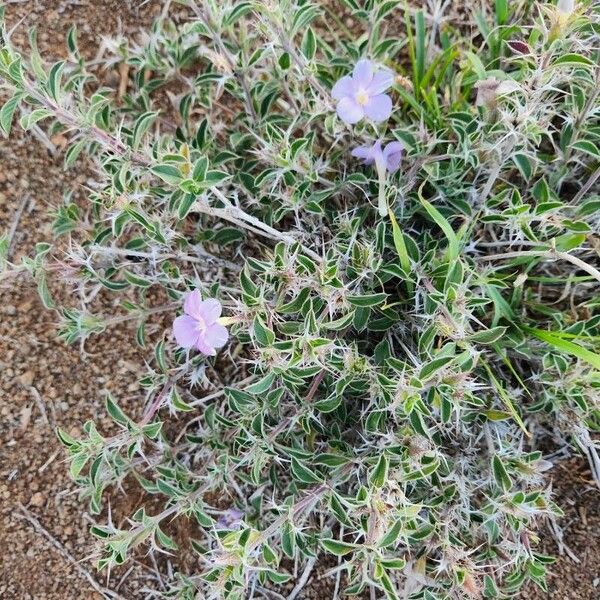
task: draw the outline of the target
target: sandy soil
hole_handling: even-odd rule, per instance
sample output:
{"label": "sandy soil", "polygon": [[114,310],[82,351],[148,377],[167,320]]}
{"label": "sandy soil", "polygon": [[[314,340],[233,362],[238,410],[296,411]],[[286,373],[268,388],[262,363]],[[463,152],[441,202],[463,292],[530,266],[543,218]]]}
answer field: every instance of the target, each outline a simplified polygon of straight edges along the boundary
{"label": "sandy soil", "polygon": [[[85,503],[78,500],[69,478],[64,453],[54,434],[56,425],[77,435],[85,421],[92,418],[109,428],[103,409],[105,391],[113,391],[126,411],[135,417],[142,413],[144,397],[135,380],[143,369],[144,357],[127,328],[91,338],[86,345],[86,356],[57,340],[52,314],[41,307],[34,284],[25,277],[0,285],[0,548],[0,599],[70,600],[109,597],[109,591],[127,599],[147,597],[144,585],[159,586],[156,566],[141,559],[106,580],[96,572],[89,558],[94,542],[88,531],[90,522]],[[30,253],[36,242],[51,239],[49,208],[58,204],[67,190],[74,189],[83,198],[85,182],[92,176],[83,165],[65,175],[60,152],[53,156],[40,142],[17,132],[8,140],[0,140],[0,231],[17,224],[12,245],[12,260]],[[8,21],[11,26],[24,18],[13,38],[18,45],[25,46],[27,26],[38,24],[41,52],[50,59],[62,56],[64,35],[72,23],[79,25],[81,46],[87,56],[94,56],[103,35],[132,37],[161,11],[161,1],[143,2],[117,0],[28,0],[8,5]],[[565,553],[552,569],[548,594],[530,589],[521,597],[585,600],[600,598],[600,504],[598,492],[590,483],[587,468],[581,461],[572,461],[556,467],[554,477],[557,496],[567,515],[559,524],[564,530],[564,542],[579,564]],[[332,582],[321,580],[323,570],[317,570],[300,598],[331,598]],[[549,553],[557,553],[555,535],[543,528],[541,546]],[[117,299],[109,296],[102,297],[103,310],[109,312]],[[130,500],[116,494],[110,501],[117,505]]]}

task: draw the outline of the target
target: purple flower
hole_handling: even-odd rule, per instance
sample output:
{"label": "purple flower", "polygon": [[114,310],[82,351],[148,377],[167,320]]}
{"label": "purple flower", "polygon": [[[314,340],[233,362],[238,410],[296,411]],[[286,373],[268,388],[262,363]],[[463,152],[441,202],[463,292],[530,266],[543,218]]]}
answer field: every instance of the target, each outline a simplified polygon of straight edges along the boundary
{"label": "purple flower", "polygon": [[218,322],[222,309],[220,302],[215,299],[202,300],[199,290],[193,290],[186,298],[184,305],[184,315],[177,317],[173,324],[173,330],[177,343],[184,348],[196,348],[205,355],[212,356],[216,355],[216,349],[224,346],[228,339],[228,330]]}
{"label": "purple flower", "polygon": [[372,146],[362,146],[355,148],[352,152],[352,156],[362,159],[365,165],[370,165],[375,163],[376,168],[385,170],[391,173],[395,172],[399,168],[402,154],[403,146],[400,142],[396,141],[390,142],[382,149],[381,140],[377,140]]}
{"label": "purple flower", "polygon": [[242,517],[244,516],[244,512],[236,508],[232,508],[225,511],[219,518],[217,522],[217,527],[224,529],[240,529],[242,522]]}
{"label": "purple flower", "polygon": [[392,99],[384,92],[393,84],[394,76],[390,70],[383,68],[377,68],[371,60],[362,59],[355,65],[352,75],[343,76],[334,86],[332,90],[332,97],[338,101],[337,108],[337,114],[347,125],[356,123],[366,116],[376,122],[387,120],[392,112]]}
{"label": "purple flower", "polygon": [[382,150],[381,140],[377,140],[370,146],[361,146],[356,148],[352,151],[352,155],[363,160],[364,164],[369,165],[374,164],[378,176],[379,182],[378,209],[380,216],[385,216],[388,211],[388,207],[385,194],[386,176],[387,171],[391,173],[399,169],[403,147],[401,143],[397,141],[388,143]]}

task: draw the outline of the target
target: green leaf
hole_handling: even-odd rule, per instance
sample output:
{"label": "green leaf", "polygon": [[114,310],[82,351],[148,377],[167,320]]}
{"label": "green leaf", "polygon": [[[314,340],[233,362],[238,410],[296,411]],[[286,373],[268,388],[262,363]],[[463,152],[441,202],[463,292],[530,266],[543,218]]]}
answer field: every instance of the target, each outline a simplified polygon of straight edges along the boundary
{"label": "green leaf", "polygon": [[492,468],[495,478],[497,482],[502,488],[505,492],[510,490],[512,484],[512,480],[508,474],[504,465],[499,457],[495,455],[492,460]]}
{"label": "green leaf", "polygon": [[333,554],[337,556],[343,556],[350,553],[354,551],[359,547],[358,545],[345,542],[329,538],[325,538],[321,540],[322,546],[328,551]]}
{"label": "green leaf", "polygon": [[525,179],[528,180],[532,177],[533,169],[530,161],[528,157],[521,153],[516,153],[512,158],[515,163],[519,169]]}
{"label": "green leaf", "polygon": [[406,565],[406,560],[399,558],[391,558],[387,559],[380,559],[380,564],[389,569],[404,569]]}
{"label": "green leaf", "polygon": [[113,400],[109,393],[106,398],[106,408],[108,413],[115,422],[121,425],[126,425],[131,421],[125,414],[118,406]]}
{"label": "green leaf", "polygon": [[71,461],[70,470],[70,474],[73,479],[75,479],[79,476],[89,459],[88,453],[79,453],[74,456]]}
{"label": "green leaf", "polygon": [[513,418],[525,434],[529,437],[531,436],[524,424],[521,417],[509,396],[500,382],[493,373],[490,367],[486,362],[482,360],[483,365],[494,387]]}
{"label": "green leaf", "polygon": [[203,183],[205,181],[206,175],[208,168],[209,162],[207,157],[202,157],[195,163],[192,175],[193,180],[199,183]]}
{"label": "green leaf", "polygon": [[386,16],[390,12],[396,8],[401,7],[397,0],[390,0],[385,2],[379,6],[377,14],[377,20],[379,20]]}
{"label": "green leaf", "polygon": [[388,531],[382,539],[380,543],[380,547],[387,547],[393,545],[399,537],[402,527],[402,520],[397,520],[394,524]]}
{"label": "green leaf", "polygon": [[156,536],[157,540],[160,545],[168,550],[177,550],[178,548],[177,544],[171,537],[166,534],[158,527],[156,529]]}
{"label": "green leaf", "polygon": [[171,404],[175,410],[183,412],[190,412],[194,410],[194,407],[184,401],[181,397],[176,387],[173,387],[171,391],[170,400],[171,400]]}
{"label": "green leaf", "polygon": [[370,476],[370,482],[373,486],[377,488],[381,488],[385,484],[387,479],[388,471],[389,464],[386,455],[382,453],[375,468]]}
{"label": "green leaf", "polygon": [[75,25],[72,25],[69,29],[67,36],[67,47],[70,53],[78,57],[79,52],[77,42],[77,30]]}
{"label": "green leaf", "polygon": [[375,293],[377,294],[354,295],[348,296],[347,299],[349,303],[355,306],[362,307],[371,307],[376,306],[384,302],[387,298],[387,294],[383,293]]}
{"label": "green leaf", "polygon": [[269,329],[260,317],[256,316],[254,320],[253,329],[255,338],[259,345],[264,346],[269,346],[273,344],[275,340],[275,335],[273,331]]}
{"label": "green leaf", "polygon": [[0,110],[0,126],[2,130],[7,137],[10,135],[13,117],[16,110],[24,96],[21,94],[16,94],[4,104]]}
{"label": "green leaf", "polygon": [[478,79],[487,79],[487,71],[483,63],[477,54],[470,51],[466,51],[465,55],[473,70],[477,76]]}
{"label": "green leaf", "polygon": [[150,287],[153,283],[151,280],[143,278],[137,275],[126,270],[123,270],[122,272],[125,280],[130,284],[134,286],[145,288]]}
{"label": "green leaf", "polygon": [[64,446],[68,448],[79,447],[80,443],[76,439],[71,436],[65,431],[58,426],[56,433],[60,441]]}
{"label": "green leaf", "polygon": [[581,140],[572,144],[571,148],[579,150],[592,156],[596,158],[600,158],[600,150],[596,144],[590,141],[586,140]]}
{"label": "green leaf", "polygon": [[55,304],[50,293],[44,274],[43,273],[38,275],[37,282],[37,290],[40,298],[45,308],[50,309],[54,308]]}
{"label": "green leaf", "polygon": [[132,139],[131,145],[134,149],[138,148],[140,142],[142,137],[148,130],[158,115],[158,113],[152,112],[146,112],[141,115],[136,121],[133,128]]}
{"label": "green leaf", "polygon": [[106,528],[105,528],[98,526],[92,526],[90,529],[90,533],[96,537],[100,538],[101,539],[106,539],[110,537],[110,531]]}
{"label": "green leaf", "polygon": [[499,597],[499,592],[495,582],[490,575],[484,575],[484,589],[483,594],[485,598],[495,599]]}
{"label": "green leaf", "polygon": [[258,297],[258,287],[254,283],[247,265],[246,264],[240,274],[240,285],[242,289],[243,293],[243,298],[246,304],[255,305]]}
{"label": "green leaf", "polygon": [[161,421],[157,421],[146,425],[142,428],[143,433],[150,439],[156,439],[158,435],[162,428],[163,423]]}
{"label": "green leaf", "polygon": [[263,394],[271,389],[273,382],[275,378],[275,373],[271,372],[257,382],[247,387],[245,391],[250,394],[259,395]]}
{"label": "green leaf", "polygon": [[51,68],[48,76],[47,87],[50,94],[54,100],[58,103],[60,102],[60,90],[62,75],[65,65],[65,61],[61,61],[54,64]]}
{"label": "green leaf", "polygon": [[223,171],[217,170],[211,170],[206,173],[205,180],[205,185],[214,186],[222,182],[231,177],[228,173]]}
{"label": "green leaf", "polygon": [[179,185],[183,178],[179,169],[171,165],[164,164],[161,164],[151,167],[150,171],[165,182],[172,185]]}
{"label": "green leaf", "polygon": [[414,55],[415,79],[417,84],[416,88],[420,90],[425,70],[426,48],[427,37],[424,12],[422,10],[418,10],[415,14]]}
{"label": "green leaf", "polygon": [[197,197],[193,194],[185,194],[178,204],[177,209],[177,215],[180,221],[181,220],[185,219],[189,212]]}
{"label": "green leaf", "polygon": [[335,454],[327,453],[323,453],[314,457],[314,463],[324,465],[330,467],[334,467],[343,465],[349,463],[349,458],[346,456]]}
{"label": "green leaf", "polygon": [[568,53],[561,56],[551,63],[550,67],[565,66],[581,66],[585,67],[594,66],[594,62],[588,58],[582,55],[575,53]]}
{"label": "green leaf", "polygon": [[89,142],[85,137],[73,145],[69,147],[65,154],[64,163],[65,170],[66,169],[70,168],[75,162],[85,147]]}
{"label": "green leaf", "polygon": [[227,16],[224,18],[223,22],[226,27],[229,27],[237,22],[241,18],[247,14],[252,11],[252,3],[245,1],[243,1],[234,6]]}
{"label": "green leaf", "polygon": [[508,412],[491,409],[482,411],[482,414],[486,416],[490,421],[499,421],[506,420],[512,418],[512,415]]}
{"label": "green leaf", "polygon": [[440,356],[435,358],[429,362],[424,365],[419,372],[418,377],[420,380],[424,381],[431,377],[431,376],[453,360],[454,360],[455,356],[453,354],[448,356]]}
{"label": "green leaf", "polygon": [[305,32],[302,41],[301,46],[301,50],[306,59],[310,61],[314,58],[316,51],[317,44],[315,35],[311,27],[308,27]]}
{"label": "green leaf", "polygon": [[168,369],[167,365],[165,345],[165,341],[161,340],[155,347],[155,357],[157,364],[158,368],[162,373],[166,373]]}
{"label": "green leaf", "polygon": [[492,344],[499,340],[500,338],[504,336],[508,328],[503,326],[498,326],[485,330],[476,332],[467,336],[466,340],[473,342],[483,344]]}
{"label": "green leaf", "polygon": [[293,300],[278,307],[278,312],[282,314],[289,314],[294,313],[300,311],[310,294],[311,289],[308,287],[304,287],[300,292]]}
{"label": "green leaf", "polygon": [[265,572],[267,576],[273,583],[278,584],[282,584],[288,582],[291,578],[290,574],[280,573],[270,569],[264,569],[263,567],[263,572]]}
{"label": "green leaf", "polygon": [[285,52],[279,57],[278,63],[282,70],[288,70],[291,64],[291,59],[289,53]]}
{"label": "green leaf", "polygon": [[294,457],[292,457],[291,462],[291,469],[294,477],[303,483],[309,484],[316,483],[321,483],[322,480],[317,474],[307,467],[303,465]]}
{"label": "green leaf", "polygon": [[38,122],[46,118],[53,116],[52,112],[44,108],[40,108],[33,111],[29,114],[23,116],[20,121],[20,124],[23,129],[27,130],[31,128]]}
{"label": "green leaf", "polygon": [[296,541],[295,532],[289,522],[285,522],[283,526],[281,532],[281,536],[282,550],[289,558],[293,558],[295,553]]}
{"label": "green leaf", "polygon": [[323,328],[328,330],[339,331],[344,329],[350,326],[354,318],[355,312],[351,312],[339,318],[332,321],[326,322],[322,324]]}
{"label": "green leaf", "polygon": [[321,412],[328,413],[334,411],[341,403],[342,399],[342,395],[334,395],[330,397],[319,401],[314,403],[315,408]]}

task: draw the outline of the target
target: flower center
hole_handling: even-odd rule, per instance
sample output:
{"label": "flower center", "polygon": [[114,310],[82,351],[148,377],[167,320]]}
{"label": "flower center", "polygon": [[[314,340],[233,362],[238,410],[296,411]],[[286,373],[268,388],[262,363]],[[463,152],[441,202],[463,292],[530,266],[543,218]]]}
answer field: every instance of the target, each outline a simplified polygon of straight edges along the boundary
{"label": "flower center", "polygon": [[356,94],[355,98],[357,103],[362,106],[364,106],[368,103],[369,99],[369,94],[364,90],[359,90]]}
{"label": "flower center", "polygon": [[197,317],[196,320],[196,328],[198,332],[202,333],[207,329],[205,320],[201,317]]}

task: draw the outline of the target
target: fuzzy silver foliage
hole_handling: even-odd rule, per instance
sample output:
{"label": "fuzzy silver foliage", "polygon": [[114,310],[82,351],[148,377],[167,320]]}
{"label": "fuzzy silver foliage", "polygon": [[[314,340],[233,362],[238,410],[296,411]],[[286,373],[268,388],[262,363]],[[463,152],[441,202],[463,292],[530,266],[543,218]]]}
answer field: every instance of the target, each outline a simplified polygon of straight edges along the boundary
{"label": "fuzzy silver foliage", "polygon": [[[86,154],[98,172],[84,205],[69,199],[56,209],[56,245],[40,244],[35,255],[16,265],[9,262],[0,237],[0,278],[31,274],[46,305],[60,315],[64,340],[83,343],[92,334],[134,320],[139,343],[148,350],[148,372],[141,378],[149,403],[143,418],[136,422],[110,397],[106,406],[119,431],[110,437],[88,422],[80,439],[58,432],[71,457],[71,472],[100,522],[91,529],[103,545],[99,568],[120,566],[138,550],[178,553],[171,521],[182,520],[197,558],[195,571],[176,573],[160,597],[242,599],[279,584],[329,555],[340,593],[357,594],[372,587],[392,599],[502,598],[514,595],[528,579],[543,587],[548,558],[536,550],[536,530],[542,518],[560,514],[547,483],[548,462],[537,445],[542,437],[587,456],[600,481],[597,441],[600,385],[599,343],[600,103],[599,8],[592,2],[497,1],[493,10],[474,9],[467,28],[439,2],[405,13],[400,2],[343,0],[344,18],[332,4],[297,0],[184,0],[136,43],[106,42],[105,65],[128,64],[130,85],[122,99],[100,82],[97,70],[80,57],[75,30],[68,35],[69,58],[49,66],[36,50],[34,31],[28,56],[17,54],[5,29],[0,50],[0,78],[9,98],[0,111],[0,124],[7,135],[15,118],[27,130],[39,125],[68,138],[65,167],[75,169]],[[196,288],[224,303],[234,340],[215,362],[228,373],[243,366],[244,375],[225,386],[214,378],[215,361],[177,348],[169,330],[156,332],[156,324],[179,313],[184,292]],[[397,72],[390,122],[347,126],[336,117],[330,87],[364,55]],[[401,141],[406,149],[401,168],[385,180],[383,217],[376,211],[381,180],[351,157],[351,149],[379,138]],[[148,501],[118,529],[102,501],[107,488],[141,489]],[[56,306],[46,282],[58,276],[82,299],[79,308]],[[103,288],[123,296],[121,314],[95,315],[90,305]]]}

